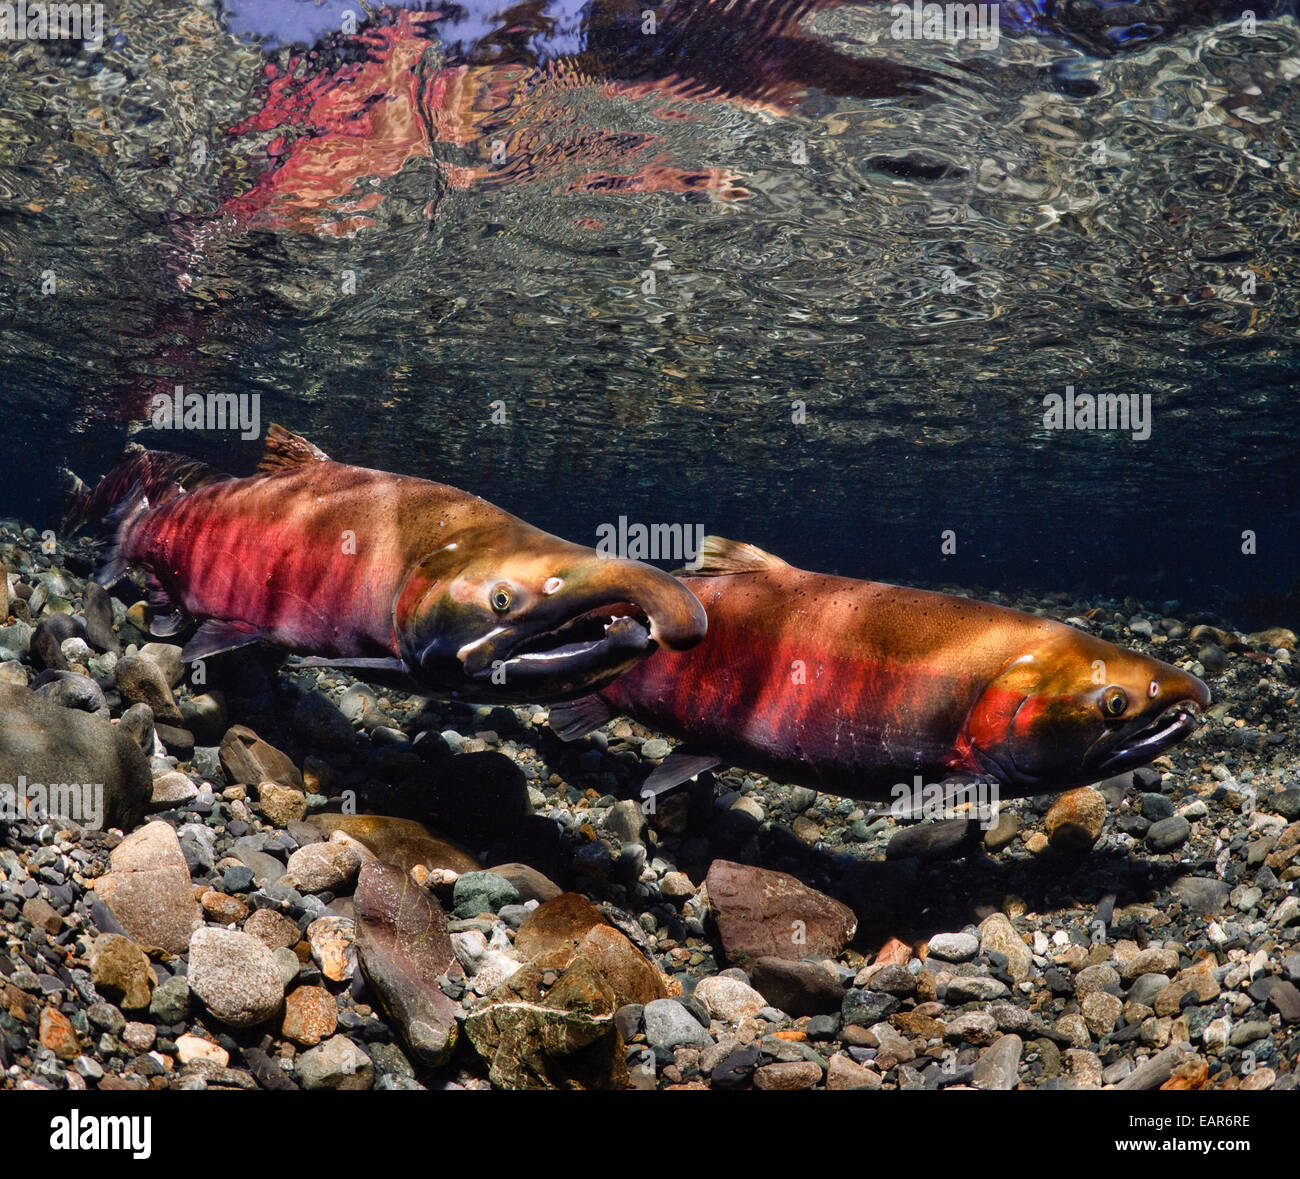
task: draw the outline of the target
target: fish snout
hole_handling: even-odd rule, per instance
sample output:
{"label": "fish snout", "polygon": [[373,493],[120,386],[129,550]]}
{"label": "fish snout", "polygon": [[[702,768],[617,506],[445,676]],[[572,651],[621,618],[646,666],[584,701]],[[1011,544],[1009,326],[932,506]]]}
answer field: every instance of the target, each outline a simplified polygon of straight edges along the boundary
{"label": "fish snout", "polygon": [[584,602],[594,607],[624,603],[636,608],[648,620],[650,637],[659,646],[675,651],[687,650],[704,639],[707,628],[707,615],[698,598],[677,578],[650,565],[619,558],[597,556],[587,560],[571,583]]}
{"label": "fish snout", "polygon": [[1189,674],[1186,678],[1190,681],[1187,698],[1201,710],[1205,709],[1210,705],[1212,698],[1208,685],[1197,677]]}

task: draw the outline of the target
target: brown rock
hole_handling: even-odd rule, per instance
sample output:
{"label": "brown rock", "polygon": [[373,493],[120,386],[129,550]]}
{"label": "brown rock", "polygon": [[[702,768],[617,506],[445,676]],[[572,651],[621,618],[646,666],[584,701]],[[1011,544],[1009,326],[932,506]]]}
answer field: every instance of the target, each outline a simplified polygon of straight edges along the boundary
{"label": "brown rock", "polygon": [[58,913],[44,898],[38,896],[25,900],[22,909],[22,917],[35,927],[44,930],[47,935],[54,937],[63,930],[63,919]]}
{"label": "brown rock", "polygon": [[262,740],[247,726],[237,725],[229,729],[222,740],[219,751],[222,766],[231,784],[252,785],[271,780],[302,791],[303,779],[295,765],[284,753]]}
{"label": "brown rock", "polygon": [[350,980],[353,976],[355,963],[355,922],[345,917],[327,916],[313,921],[306,931],[313,958],[327,979],[338,982]]}
{"label": "brown rock", "polygon": [[327,838],[335,831],[340,830],[366,847],[381,861],[394,865],[407,872],[418,866],[429,872],[439,869],[449,869],[459,874],[481,870],[476,859],[415,820],[381,815],[357,815],[317,814],[305,820],[320,830]]}
{"label": "brown rock", "polygon": [[442,992],[439,980],[456,958],[447,929],[446,916],[436,900],[414,883],[407,873],[395,866],[373,861],[363,865],[355,895],[357,951],[362,970],[416,1058],[433,1067],[444,1063],[455,1046],[458,1030],[455,1004]]}
{"label": "brown rock", "polygon": [[1219,983],[1211,975],[1198,971],[1176,979],[1160,990],[1156,995],[1152,1005],[1157,1016],[1168,1017],[1176,1016],[1180,1010],[1184,995],[1195,992],[1199,1003],[1206,1003],[1217,997],[1220,991]]}
{"label": "brown rock", "polygon": [[666,983],[659,972],[620,930],[615,929],[591,903],[577,893],[565,893],[542,904],[525,919],[517,932],[515,948],[524,958],[544,960],[554,968],[563,969],[578,955],[590,962],[614,991],[618,1006],[628,1003],[644,1004],[667,996]]}
{"label": "brown rock", "polygon": [[519,894],[519,904],[535,899],[540,903],[548,901],[562,894],[562,889],[538,870],[527,865],[518,863],[507,863],[487,869],[497,875],[501,876],[512,884]]}
{"label": "brown rock", "polygon": [[129,938],[114,933],[99,936],[92,945],[90,953],[91,978],[98,990],[125,1010],[140,1010],[149,1007],[153,978],[147,955]]}
{"label": "brown rock", "polygon": [[157,663],[141,654],[123,656],[118,661],[113,672],[116,685],[123,699],[133,704],[144,703],[150,707],[156,721],[177,726],[182,725],[183,720],[166,677]]}
{"label": "brown rock", "polygon": [[314,986],[300,986],[286,998],[281,1034],[303,1047],[313,1047],[334,1034],[338,1024],[336,999],[327,989]]}
{"label": "brown rock", "polygon": [[244,931],[256,937],[272,950],[291,947],[299,942],[301,935],[297,924],[285,916],[271,909],[256,909],[246,920],[243,927]]}
{"label": "brown rock", "polygon": [[760,957],[749,966],[749,973],[753,987],[760,992],[769,1004],[794,1017],[831,1013],[840,1010],[844,996],[844,988],[837,976],[816,962],[794,961],[771,957]]}
{"label": "brown rock", "polygon": [[911,1037],[924,1040],[929,1040],[944,1037],[946,1025],[942,1021],[917,1011],[895,1012],[890,1018],[891,1024]]}
{"label": "brown rock", "polygon": [[1091,787],[1083,787],[1063,793],[1057,798],[1048,811],[1044,821],[1048,840],[1053,847],[1063,851],[1078,852],[1092,847],[1100,836],[1106,815],[1106,798],[1097,790]]}
{"label": "brown rock", "polygon": [[912,949],[908,944],[897,938],[890,937],[881,947],[873,961],[873,964],[889,964],[906,965],[912,957]]}
{"label": "brown rock", "polygon": [[562,946],[574,952],[588,930],[596,926],[607,924],[606,919],[588,900],[579,894],[570,892],[561,895],[540,905],[526,918],[517,931],[515,948],[525,959],[552,953]]}
{"label": "brown rock", "polygon": [[658,970],[621,931],[607,924],[591,928],[577,946],[577,955],[588,959],[613,990],[620,1006],[628,1003],[645,1004],[668,996],[665,980]]}
{"label": "brown rock", "polygon": [[1161,1091],[1198,1090],[1204,1088],[1208,1080],[1208,1062],[1202,1057],[1196,1056],[1176,1067],[1169,1079],[1159,1086]]}
{"label": "brown rock", "polygon": [[30,1024],[36,1015],[37,1000],[32,996],[28,995],[10,983],[4,982],[0,987],[0,1001],[8,1015],[22,1023]]}
{"label": "brown rock", "polygon": [[809,956],[834,957],[849,943],[857,928],[856,916],[847,906],[807,886],[788,874],[716,859],[710,867],[705,883],[710,905],[728,960],[742,964],[759,957],[773,957],[796,960]]}
{"label": "brown rock", "polygon": [[185,667],[182,657],[183,648],[176,644],[160,642],[147,642],[139,648],[139,655],[153,662],[162,673],[169,687],[174,689],[179,685],[184,677]]}
{"label": "brown rock", "polygon": [[1123,964],[1120,977],[1129,984],[1143,974],[1162,974],[1171,975],[1178,969],[1179,955],[1175,950],[1161,947],[1139,951]]}
{"label": "brown rock", "polygon": [[994,825],[986,830],[984,836],[984,845],[989,852],[996,853],[1012,843],[1020,829],[1020,822],[1018,816],[1010,812],[1002,812],[998,817]]}
{"label": "brown rock", "polygon": [[816,1063],[809,1061],[797,1062],[781,1062],[765,1065],[755,1071],[753,1081],[755,1089],[781,1091],[810,1089],[822,1079],[822,1070]]}
{"label": "brown rock", "polygon": [[624,1089],[628,1084],[623,1042],[613,1019],[617,1005],[613,991],[587,960],[578,956],[560,974],[536,961],[525,964],[486,998],[467,1018],[464,1032],[489,1065],[489,1078],[495,1087],[509,1089]]}
{"label": "brown rock", "polygon": [[842,1054],[835,1054],[830,1060],[826,1076],[826,1086],[828,1090],[835,1091],[858,1089],[880,1089],[884,1079],[877,1073],[855,1062],[850,1058]]}
{"label": "brown rock", "polygon": [[159,948],[168,953],[183,954],[188,950],[190,937],[203,923],[198,905],[192,893],[190,875],[176,833],[170,825],[162,821],[154,821],[123,839],[110,855],[110,871],[96,882],[96,893],[112,911],[127,934],[142,946]]}
{"label": "brown rock", "polygon": [[307,808],[306,796],[302,791],[272,780],[264,780],[257,785],[257,809],[272,825],[283,828],[294,822],[302,821],[305,817]]}
{"label": "brown rock", "polygon": [[82,1053],[80,1043],[69,1019],[54,1007],[47,1007],[42,1010],[39,1025],[39,1037],[41,1045],[63,1060],[73,1060]]}
{"label": "brown rock", "polygon": [[249,914],[248,906],[235,897],[210,889],[203,892],[200,898],[200,904],[208,919],[224,925],[236,924],[244,920]]}

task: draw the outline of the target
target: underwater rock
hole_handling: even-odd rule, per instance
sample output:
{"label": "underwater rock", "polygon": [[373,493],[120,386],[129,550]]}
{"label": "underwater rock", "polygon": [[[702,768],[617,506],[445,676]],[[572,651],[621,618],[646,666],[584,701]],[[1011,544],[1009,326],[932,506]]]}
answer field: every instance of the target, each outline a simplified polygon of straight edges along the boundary
{"label": "underwater rock", "polygon": [[282,752],[261,739],[254,731],[242,725],[234,725],[227,731],[220,744],[220,761],[229,781],[234,784],[255,785],[270,780],[301,791],[303,787],[302,775],[290,759]]}
{"label": "underwater rock", "polygon": [[[100,799],[90,801],[99,812],[66,815],[86,827],[133,829],[143,818],[153,789],[148,759],[130,736],[100,717],[43,700],[28,689],[0,683],[0,781],[16,787],[24,781],[30,790],[33,785],[78,784],[103,785]],[[83,809],[86,800],[82,797],[71,809]]]}
{"label": "underwater rock", "polygon": [[710,867],[705,881],[710,905],[728,961],[739,963],[765,956],[796,960],[812,955],[834,957],[849,943],[857,929],[857,917],[846,905],[810,888],[789,874],[716,859]]}
{"label": "underwater rock", "polygon": [[416,820],[382,815],[344,815],[329,813],[309,816],[306,821],[327,837],[335,831],[341,831],[364,845],[381,861],[392,864],[407,872],[418,866],[429,872],[439,869],[449,869],[458,873],[478,871],[481,866],[471,855],[440,837]]}
{"label": "underwater rock", "polygon": [[128,935],[143,947],[156,947],[172,954],[184,954],[190,946],[191,936],[202,924],[200,909],[192,890],[189,870],[174,829],[166,822],[155,820],[123,840],[110,855],[111,870],[96,882],[96,895],[107,905]]}
{"label": "underwater rock", "polygon": [[415,1057],[431,1067],[445,1062],[454,1047],[457,1033],[456,1006],[442,991],[439,980],[453,963],[455,957],[442,908],[401,869],[374,861],[363,865],[354,897],[356,916],[356,946],[361,967],[383,1006],[396,1023]]}
{"label": "underwater rock", "polygon": [[588,960],[577,956],[560,972],[536,960],[525,964],[475,1008],[466,1021],[465,1032],[472,1045],[488,1063],[488,1077],[495,1087],[507,1089],[626,1089],[628,1078],[623,1042],[613,1017],[618,1006],[612,990]]}

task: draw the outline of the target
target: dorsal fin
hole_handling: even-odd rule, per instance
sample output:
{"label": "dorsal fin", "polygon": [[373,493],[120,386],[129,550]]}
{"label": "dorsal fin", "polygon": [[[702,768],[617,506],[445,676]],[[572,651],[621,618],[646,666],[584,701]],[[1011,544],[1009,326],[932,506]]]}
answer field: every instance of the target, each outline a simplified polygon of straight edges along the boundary
{"label": "dorsal fin", "polygon": [[330,461],[329,456],[309,441],[278,424],[273,423],[268,428],[263,456],[258,466],[258,471],[267,472],[313,462]]}
{"label": "dorsal fin", "polygon": [[753,545],[712,535],[703,540],[695,563],[678,575],[713,576],[762,571],[786,567],[787,562]]}

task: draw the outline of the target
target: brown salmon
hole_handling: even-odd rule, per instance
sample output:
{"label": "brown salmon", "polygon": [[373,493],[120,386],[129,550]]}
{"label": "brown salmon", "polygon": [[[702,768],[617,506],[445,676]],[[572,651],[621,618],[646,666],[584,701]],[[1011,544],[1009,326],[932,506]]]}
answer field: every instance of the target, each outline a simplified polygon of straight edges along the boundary
{"label": "brown salmon", "polygon": [[551,711],[551,725],[571,739],[618,714],[687,740],[693,753],[676,754],[652,774],[647,788],[664,790],[716,764],[730,764],[853,798],[887,798],[900,783],[990,778],[1006,797],[1058,791],[1095,781],[1148,762],[1190,734],[1211,697],[1203,681],[1171,665],[1113,645],[1065,624],[976,600],[801,570],[754,547],[710,536],[703,544],[698,571],[682,575],[708,612],[708,636],[688,652],[659,652],[598,694]]}
{"label": "brown salmon", "polygon": [[258,473],[244,479],[225,475],[184,456],[137,448],[94,489],[73,492],[72,523],[108,514],[113,542],[99,580],[110,586],[134,566],[146,572],[156,634],[175,634],[192,618],[201,624],[183,651],[189,661],[258,641],[364,672],[406,672],[424,690],[474,701],[540,701],[568,699],[603,686],[659,647],[682,649],[702,639],[707,621],[696,597],[671,575],[636,561],[612,559],[542,531],[470,493],[430,481],[337,463],[304,439],[273,425]]}

